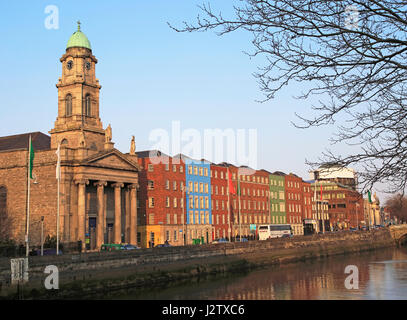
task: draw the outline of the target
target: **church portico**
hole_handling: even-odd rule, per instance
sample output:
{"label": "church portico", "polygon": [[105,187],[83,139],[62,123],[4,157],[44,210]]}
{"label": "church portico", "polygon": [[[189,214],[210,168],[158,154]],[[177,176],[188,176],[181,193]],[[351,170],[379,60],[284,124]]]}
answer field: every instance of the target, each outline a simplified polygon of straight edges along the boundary
{"label": "church portico", "polygon": [[[38,232],[35,226],[40,225],[41,217],[45,217],[44,222],[45,235],[56,236],[58,224],[61,244],[82,241],[82,249],[99,250],[104,243],[129,243],[137,245],[137,210],[138,176],[140,169],[134,150],[127,155],[114,148],[111,124],[104,128],[100,116],[99,94],[101,87],[96,76],[97,58],[93,55],[90,43],[79,27],[70,38],[65,52],[60,60],[62,67],[62,73],[56,86],[58,90],[58,100],[57,117],[49,136],[38,132],[2,138],[4,142],[0,147],[0,187],[7,191],[7,210],[13,219],[12,237],[22,244],[25,238],[27,216],[27,170],[28,140],[31,135],[34,153],[33,171],[36,176],[35,184],[31,180],[30,213],[30,245],[38,245]],[[58,159],[60,164],[60,179],[55,178]],[[59,147],[59,157],[55,154]]]}
{"label": "church portico", "polygon": [[[88,248],[93,249],[99,248],[104,243],[126,243],[137,244],[137,197],[138,181],[137,177],[129,180],[119,179],[109,179],[109,174],[102,175],[96,178],[94,174],[90,175],[82,174],[74,180],[77,190],[77,234],[74,238],[82,241],[83,248],[86,249],[86,243],[89,244]],[[88,242],[85,239],[89,238]]]}

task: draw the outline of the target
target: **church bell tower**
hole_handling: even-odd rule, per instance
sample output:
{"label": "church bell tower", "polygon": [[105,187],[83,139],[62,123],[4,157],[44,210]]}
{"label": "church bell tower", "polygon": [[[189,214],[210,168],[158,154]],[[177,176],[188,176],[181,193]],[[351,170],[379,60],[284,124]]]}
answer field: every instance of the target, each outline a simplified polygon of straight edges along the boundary
{"label": "church bell tower", "polygon": [[69,148],[75,149],[84,148],[96,151],[100,151],[104,149],[105,133],[102,123],[99,116],[99,92],[101,87],[95,73],[95,68],[98,61],[92,53],[91,45],[87,37],[80,29],[80,22],[78,22],[78,28],[69,39],[65,53],[60,60],[62,64],[62,75],[56,86],[58,89],[58,114],[54,128],[50,131],[51,137],[51,148],[57,148],[59,143]]}

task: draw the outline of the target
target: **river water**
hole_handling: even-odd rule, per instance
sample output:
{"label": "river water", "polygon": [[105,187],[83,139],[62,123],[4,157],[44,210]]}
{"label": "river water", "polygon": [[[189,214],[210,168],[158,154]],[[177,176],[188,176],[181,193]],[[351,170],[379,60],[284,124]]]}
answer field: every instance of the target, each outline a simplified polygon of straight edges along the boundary
{"label": "river water", "polygon": [[[191,299],[232,300],[267,300],[280,299],[284,300],[293,299],[301,300],[330,299],[407,299],[407,248],[390,248],[385,250],[356,254],[338,256],[258,270],[243,274],[236,274],[225,277],[195,281],[180,285],[147,290],[128,292],[125,295],[110,297],[114,299],[135,299],[186,300]],[[351,273],[345,273],[345,268],[351,264],[358,268],[358,289],[346,289],[345,280],[349,275],[356,276],[355,268]],[[350,283],[356,285],[354,278]]]}

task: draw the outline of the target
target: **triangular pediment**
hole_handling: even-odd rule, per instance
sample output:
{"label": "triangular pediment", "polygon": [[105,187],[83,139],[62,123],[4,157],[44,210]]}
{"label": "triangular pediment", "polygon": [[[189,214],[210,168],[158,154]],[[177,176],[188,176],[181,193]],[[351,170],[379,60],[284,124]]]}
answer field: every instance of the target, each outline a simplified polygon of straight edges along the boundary
{"label": "triangular pediment", "polygon": [[107,152],[100,153],[89,158],[85,159],[81,162],[81,165],[87,166],[107,168],[134,171],[139,171],[140,167],[138,163],[128,160],[122,153],[115,149]]}

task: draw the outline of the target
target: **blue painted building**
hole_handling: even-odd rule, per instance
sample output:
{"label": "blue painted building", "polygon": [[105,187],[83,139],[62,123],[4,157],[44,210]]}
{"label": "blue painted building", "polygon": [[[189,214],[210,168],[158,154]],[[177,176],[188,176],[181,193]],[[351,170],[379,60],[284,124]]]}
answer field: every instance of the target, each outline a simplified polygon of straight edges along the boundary
{"label": "blue painted building", "polygon": [[210,163],[204,160],[195,160],[183,156],[185,164],[186,184],[187,189],[186,196],[186,213],[187,235],[187,243],[192,243],[193,239],[199,239],[205,243],[211,242],[213,239],[212,216],[211,205],[211,188],[210,167]]}

